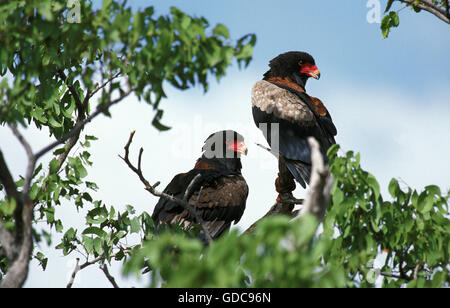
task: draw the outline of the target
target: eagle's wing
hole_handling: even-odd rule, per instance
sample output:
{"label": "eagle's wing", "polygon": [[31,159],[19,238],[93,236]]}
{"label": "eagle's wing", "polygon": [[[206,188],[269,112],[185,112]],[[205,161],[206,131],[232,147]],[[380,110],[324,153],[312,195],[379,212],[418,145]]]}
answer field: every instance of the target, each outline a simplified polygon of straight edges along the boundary
{"label": "eagle's wing", "polygon": [[[234,175],[232,176],[222,176],[209,183],[204,183],[202,189],[197,189],[188,200],[189,204],[196,209],[197,212],[203,220],[212,238],[215,238],[219,236],[230,227],[232,222],[238,222],[243,214],[245,207],[248,194],[248,187],[244,178],[240,175]],[[163,210],[159,211],[158,216],[159,220],[172,224],[177,224],[186,229],[190,229],[192,225],[196,223],[195,218],[186,209],[178,207],[177,210],[167,211]]]}
{"label": "eagle's wing", "polygon": [[[311,152],[307,141],[307,137],[312,136],[318,140],[325,158],[328,148],[334,143],[335,127],[327,110],[319,99],[310,97],[306,93],[297,91],[293,89],[286,89],[266,81],[263,80],[256,82],[252,90],[252,110],[255,123],[263,132],[265,137],[272,149],[278,148],[279,152],[285,159],[287,167],[298,182],[305,188],[309,180],[311,161]],[[277,127],[272,124],[277,122],[279,130],[278,133],[272,131]],[[278,135],[278,144],[272,139]],[[267,126],[260,125],[266,123]]]}

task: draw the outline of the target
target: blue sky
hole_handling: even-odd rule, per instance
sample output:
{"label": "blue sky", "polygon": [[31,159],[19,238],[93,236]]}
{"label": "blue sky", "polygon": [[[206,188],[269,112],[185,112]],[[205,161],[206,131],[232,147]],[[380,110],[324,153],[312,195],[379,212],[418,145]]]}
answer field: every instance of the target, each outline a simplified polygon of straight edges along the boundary
{"label": "blue sky", "polygon": [[[184,91],[167,87],[168,98],[160,104],[165,111],[163,123],[173,127],[170,132],[157,132],[150,124],[154,113],[150,107],[132,97],[112,109],[112,119],[100,118],[88,126],[84,132],[101,138],[92,145],[92,159],[94,163],[89,176],[101,187],[96,197],[119,209],[130,203],[139,211],[152,211],[157,199],[146,192],[137,178],[116,155],[122,152],[130,131],[137,129],[133,146],[136,152],[141,145],[145,148],[143,166],[148,179],[153,182],[160,181],[165,186],[175,174],[191,169],[200,152],[201,144],[212,131],[232,128],[243,134],[249,147],[249,155],[243,159],[243,171],[250,188],[246,212],[237,227],[243,230],[266,213],[277,196],[273,185],[277,171],[276,160],[253,144],[265,140],[253,123],[250,104],[250,92],[253,85],[267,69],[269,60],[282,52],[293,50],[307,51],[313,55],[321,72],[321,80],[310,80],[307,85],[308,93],[322,99],[332,115],[338,130],[337,142],[346,150],[361,152],[363,167],[377,177],[387,198],[387,185],[392,176],[414,188],[420,189],[429,184],[436,184],[445,190],[450,188],[450,43],[449,26],[426,12],[417,14],[407,9],[400,11],[400,27],[392,30],[388,39],[383,40],[378,24],[367,23],[367,1],[336,0],[320,1],[257,1],[166,0],[162,1],[128,1],[134,9],[154,4],[157,14],[166,14],[173,5],[190,14],[207,18],[212,26],[219,22],[227,25],[234,40],[248,33],[255,33],[257,37],[253,60],[247,69],[239,70],[234,63],[227,74],[218,84],[212,77],[210,91],[205,95],[200,87]],[[73,268],[75,256],[63,258],[61,253],[44,245],[40,248],[50,257],[48,269],[44,272],[33,262],[26,286],[64,286]],[[1,144],[12,144],[7,148],[2,148],[15,176],[24,173],[26,158],[20,146],[7,129],[0,127]],[[98,268],[88,268],[79,273],[80,279],[74,286],[110,286]],[[78,213],[68,204],[57,210],[57,216],[68,221],[66,227],[74,226],[81,231],[85,212]],[[48,134],[30,129],[24,133],[36,149],[48,143]],[[122,286],[136,286],[144,282],[119,278],[120,266],[114,265],[112,270]],[[301,198],[306,192],[298,187],[294,195]],[[56,245],[59,235],[54,233]]]}

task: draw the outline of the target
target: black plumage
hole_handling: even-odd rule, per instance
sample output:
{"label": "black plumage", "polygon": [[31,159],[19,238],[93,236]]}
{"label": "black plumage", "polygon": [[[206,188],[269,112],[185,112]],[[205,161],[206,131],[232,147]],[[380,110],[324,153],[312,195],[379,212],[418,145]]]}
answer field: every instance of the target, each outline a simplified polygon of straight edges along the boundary
{"label": "black plumage", "polygon": [[[311,167],[311,154],[307,139],[310,135],[319,141],[324,158],[326,159],[326,153],[330,146],[335,143],[334,137],[337,133],[336,128],[328,111],[320,100],[307,94],[305,88],[307,80],[311,77],[319,79],[320,74],[311,55],[303,52],[288,52],[278,56],[269,62],[270,70],[265,73],[263,80],[256,83],[252,92],[252,110],[255,123],[260,129],[262,124],[267,123],[267,130],[262,130],[270,146],[274,149],[273,131],[277,122],[279,130],[276,135],[279,141],[278,148],[280,156],[279,170],[283,185],[277,186],[277,190],[281,193],[291,192],[296,186],[289,177],[293,178],[305,188],[310,179]],[[288,175],[284,170],[289,170]]]}
{"label": "black plumage", "polygon": [[[234,131],[220,131],[208,137],[203,148],[203,154],[197,161],[193,169],[186,173],[176,175],[163,191],[182,200],[189,185],[196,176],[200,174],[200,178],[196,182],[187,198],[189,205],[195,207],[213,239],[218,237],[231,226],[233,220],[236,224],[243,214],[248,194],[248,187],[241,173],[241,164],[240,155],[247,152],[243,137]],[[157,225],[162,223],[177,224],[187,230],[192,228],[197,221],[184,207],[164,198],[160,198],[151,217]],[[199,237],[203,239],[205,234],[200,233]]]}

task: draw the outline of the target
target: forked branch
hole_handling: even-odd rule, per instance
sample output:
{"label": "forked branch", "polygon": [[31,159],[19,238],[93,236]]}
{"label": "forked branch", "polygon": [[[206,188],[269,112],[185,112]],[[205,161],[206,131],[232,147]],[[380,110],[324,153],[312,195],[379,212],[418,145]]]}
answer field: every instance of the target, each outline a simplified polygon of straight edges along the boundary
{"label": "forked branch", "polygon": [[183,200],[173,196],[159,191],[155,189],[160,183],[159,181],[153,185],[147,180],[143,174],[141,166],[143,150],[141,146],[139,153],[137,167],[132,164],[129,159],[129,148],[132,142],[135,132],[136,131],[132,131],[128,140],[124,148],[125,152],[125,157],[119,156],[127,165],[133,172],[137,174],[140,180],[144,185],[146,190],[156,197],[161,197],[171,201],[179,205],[189,212],[195,219],[197,224],[199,224],[203,231],[206,239],[209,244],[212,240],[212,237],[201,216],[197,213],[196,207],[192,207],[188,202],[187,198],[191,195],[191,191],[200,178],[200,174],[194,177],[188,186],[185,192]]}

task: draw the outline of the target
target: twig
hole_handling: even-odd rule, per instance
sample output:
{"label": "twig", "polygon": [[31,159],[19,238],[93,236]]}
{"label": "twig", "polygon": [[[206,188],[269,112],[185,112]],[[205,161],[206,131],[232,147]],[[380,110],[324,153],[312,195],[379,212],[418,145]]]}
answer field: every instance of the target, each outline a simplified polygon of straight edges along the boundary
{"label": "twig", "polygon": [[[12,125],[10,125],[10,127],[13,133],[22,145],[24,148],[28,158],[28,165],[24,182],[22,194],[23,200],[23,202],[26,202],[29,196],[28,196],[31,183],[31,178],[33,174],[36,162],[34,158],[34,155],[30,145],[24,137],[18,130],[16,126]],[[21,207],[15,209],[18,211],[21,211]]]}
{"label": "twig", "polygon": [[267,151],[273,155],[277,158],[278,158],[278,154],[273,152],[272,149],[269,148],[261,144],[257,143],[255,143],[257,146]]}
{"label": "twig", "polygon": [[118,284],[116,282],[114,277],[110,274],[106,265],[107,264],[102,264],[104,265],[100,265],[100,268],[104,273],[107,278],[113,286],[115,288],[119,288]]}
{"label": "twig", "polygon": [[[185,193],[183,199],[184,202],[188,202],[188,198],[191,194],[192,193],[191,191],[197,182],[201,177],[201,174],[197,174],[191,181],[190,183],[185,191]],[[198,200],[197,201],[198,203]]]}
{"label": "twig", "polygon": [[419,8],[423,10],[427,11],[448,24],[450,24],[450,12],[448,6],[448,4],[446,4],[446,8],[445,10],[441,8],[436,4],[433,3],[432,0],[399,0],[400,2],[405,3],[408,5]]}
{"label": "twig", "polygon": [[71,277],[66,287],[67,288],[72,288],[75,278],[77,274],[81,269],[79,265],[79,258],[76,258],[76,264],[71,276]]}
{"label": "twig", "polygon": [[[80,265],[79,264],[79,258],[75,259],[77,260],[76,266],[72,274],[71,279],[69,282],[69,285],[68,283],[67,288],[70,288],[72,285],[76,275],[77,275],[77,273],[85,268],[98,262],[105,259],[106,257],[103,255],[102,255],[95,258],[90,261],[87,260],[86,262]],[[114,258],[118,253],[118,252],[111,255],[110,254],[110,258]],[[125,251],[125,252],[130,250],[127,249],[123,250]]]}
{"label": "twig", "polygon": [[420,264],[417,264],[414,270],[413,277],[413,278],[415,281],[418,277],[418,273],[420,269]]}
{"label": "twig", "polygon": [[24,148],[28,157],[29,158],[33,157],[33,153],[30,145],[20,132],[18,130],[16,126],[14,125],[10,125],[10,129],[11,129],[13,133],[22,145]]}
{"label": "twig", "polygon": [[409,281],[413,280],[412,278],[406,275],[398,274],[389,273],[385,272],[380,272],[380,275],[387,277],[393,278],[406,280]]}
{"label": "twig", "polygon": [[[197,213],[196,209],[189,205],[188,201],[183,199],[183,200],[167,194],[156,190],[156,186],[158,186],[160,182],[156,183],[152,186],[144,176],[141,167],[141,163],[143,148],[140,149],[138,160],[138,166],[137,168],[130,162],[129,157],[129,148],[132,142],[135,132],[133,130],[130,134],[128,141],[124,147],[125,153],[124,157],[119,156],[127,165],[133,172],[137,174],[142,183],[145,185],[145,189],[153,195],[159,197],[169,200],[179,205],[185,209],[194,217],[196,221],[201,227],[209,244],[212,240],[212,237],[203,220],[199,214]],[[189,189],[192,189],[193,186],[198,179],[197,175],[190,183],[185,194],[186,198]]]}
{"label": "twig", "polygon": [[116,74],[111,77],[105,82],[101,85],[95,89],[85,97],[89,97],[89,98],[96,94],[99,90],[103,89],[106,85],[119,76],[121,72],[117,72]]}

